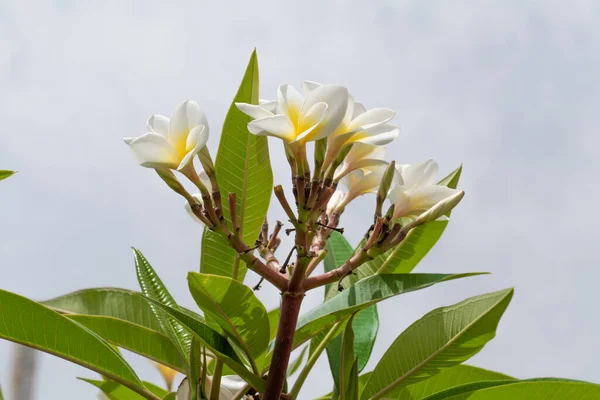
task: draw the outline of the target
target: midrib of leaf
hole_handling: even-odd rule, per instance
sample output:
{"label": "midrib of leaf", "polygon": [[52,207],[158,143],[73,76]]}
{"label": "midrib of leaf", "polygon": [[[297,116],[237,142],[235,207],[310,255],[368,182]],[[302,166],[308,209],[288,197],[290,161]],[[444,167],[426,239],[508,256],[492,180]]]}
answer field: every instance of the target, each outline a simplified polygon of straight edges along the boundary
{"label": "midrib of leaf", "polygon": [[[370,398],[369,400],[376,400],[381,398],[385,394],[399,385],[415,373],[419,371],[431,361],[453,344],[474,325],[496,308],[500,303],[506,299],[506,295],[502,297],[477,318],[467,325],[443,346],[403,375],[382,389]],[[430,318],[434,316],[439,314],[432,314]]]}
{"label": "midrib of leaf", "polygon": [[247,343],[241,336],[236,326],[233,324],[228,316],[214,297],[210,293],[203,289],[202,285],[196,285],[195,287],[201,290],[213,303],[216,307],[219,313],[230,327],[234,333],[235,337],[247,356],[253,370],[254,374],[260,375],[259,369]]}

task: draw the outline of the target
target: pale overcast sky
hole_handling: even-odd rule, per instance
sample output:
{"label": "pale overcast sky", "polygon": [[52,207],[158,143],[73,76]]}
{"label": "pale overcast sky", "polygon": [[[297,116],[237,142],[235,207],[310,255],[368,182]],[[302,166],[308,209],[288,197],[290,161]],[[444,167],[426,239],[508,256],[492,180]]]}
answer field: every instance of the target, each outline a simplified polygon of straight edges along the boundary
{"label": "pale overcast sky", "polygon": [[[299,84],[306,79],[343,85],[368,106],[396,109],[402,136],[388,148],[388,157],[404,164],[434,157],[444,174],[464,162],[462,185],[467,193],[441,241],[417,269],[421,272],[491,271],[492,275],[454,282],[390,300],[380,305],[381,328],[369,369],[403,329],[432,308],[484,292],[514,286],[516,294],[499,327],[498,336],[470,363],[519,377],[558,376],[599,382],[600,335],[597,242],[600,167],[597,158],[600,99],[600,3],[592,1],[427,1],[169,2],[159,1],[0,1],[0,142],[0,168],[17,169],[20,174],[0,184],[0,287],[40,300],[86,287],[113,286],[137,289],[130,246],[141,248],[179,301],[189,307],[195,306],[186,288],[185,274],[198,268],[201,229],[183,212],[182,203],[151,171],[135,165],[121,137],[143,135],[146,118],[155,113],[169,114],[181,100],[196,99],[205,109],[211,124],[210,148],[216,149],[223,119],[253,48],[258,50],[261,78],[261,98],[273,98],[278,83]],[[40,360],[36,399],[95,399],[95,389],[74,378],[96,374],[45,354]],[[350,207],[343,223],[353,244],[357,242],[371,218],[361,207],[372,207],[372,197]],[[326,359],[322,357],[301,398],[312,398],[331,390]],[[271,148],[276,182],[287,184],[288,174],[281,148],[274,144]],[[12,345],[0,340],[0,382],[7,387]],[[145,361],[133,355],[132,362],[145,380],[158,380],[158,375]],[[278,303],[277,292],[266,287],[258,294],[271,309]],[[306,308],[318,302],[319,292],[306,300]],[[272,218],[281,217],[277,204]]]}

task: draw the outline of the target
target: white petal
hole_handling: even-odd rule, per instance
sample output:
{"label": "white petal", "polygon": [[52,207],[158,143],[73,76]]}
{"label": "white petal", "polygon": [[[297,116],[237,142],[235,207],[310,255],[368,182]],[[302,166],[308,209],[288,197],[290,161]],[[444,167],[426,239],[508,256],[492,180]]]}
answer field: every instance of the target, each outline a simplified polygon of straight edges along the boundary
{"label": "white petal", "polygon": [[418,211],[422,212],[427,210],[439,202],[462,191],[454,189],[441,185],[435,185],[421,188],[410,194],[412,208]]}
{"label": "white petal", "polygon": [[394,205],[394,212],[393,219],[399,218],[403,216],[407,213],[410,208],[410,199],[408,195],[397,185],[394,189],[392,189],[388,197]]}
{"label": "white petal", "polygon": [[[205,224],[193,213],[193,212],[188,202],[185,202],[184,206],[187,212],[190,216],[193,219],[197,222],[203,225]],[[193,194],[192,197],[193,197],[197,200],[199,204],[202,204],[202,198],[201,194],[197,193],[199,194]]]}
{"label": "white petal", "polygon": [[180,384],[178,388],[176,396],[176,400],[189,400],[190,396],[190,389],[187,378],[185,378]]}
{"label": "white petal", "polygon": [[356,134],[358,138],[356,141],[358,142],[376,145],[381,146],[385,145],[391,142],[396,139],[399,135],[400,130],[398,126],[390,124],[382,124],[363,131]]}
{"label": "white petal", "polygon": [[364,130],[389,122],[395,116],[395,112],[393,110],[382,108],[376,108],[374,109],[370,109],[354,118],[351,122],[349,127],[351,131],[357,131]]}
{"label": "white petal", "polygon": [[352,119],[353,119],[366,112],[366,108],[365,107],[362,103],[358,101],[354,101],[354,106],[353,115]]}
{"label": "white petal", "polygon": [[304,81],[303,84],[303,91],[305,95],[306,95],[313,90],[323,85],[320,85],[322,84],[312,81]]}
{"label": "white petal", "polygon": [[127,139],[126,142],[130,140],[128,144],[134,157],[139,164],[145,167],[154,168],[164,167],[165,168],[176,168],[179,162],[178,156],[175,150],[164,136],[154,132],[150,132],[133,140]]}
{"label": "white petal", "polygon": [[314,105],[304,116],[301,123],[298,128],[302,132],[295,138],[294,142],[302,141],[305,142],[317,140],[321,138],[318,129],[326,117],[328,106],[326,103],[322,102]]}
{"label": "white petal", "polygon": [[187,138],[186,149],[187,153],[185,155],[182,159],[177,169],[182,170],[190,162],[192,162],[194,155],[195,157],[206,144],[208,139],[208,129],[203,125],[194,127]]}
{"label": "white petal", "polygon": [[198,173],[201,182],[206,186],[208,190],[212,192],[212,185],[210,179],[207,174],[203,169],[199,174]]}
{"label": "white petal", "polygon": [[345,87],[333,85],[324,85],[310,92],[307,96],[302,108],[300,121],[302,121],[304,116],[309,112],[314,105],[320,102],[326,103],[328,107],[326,116],[318,128],[318,133],[310,140],[317,140],[328,136],[335,131],[342,121],[346,112],[348,103],[348,92]]}
{"label": "white petal", "polygon": [[233,396],[246,385],[246,382],[236,375],[226,375],[221,378],[221,387],[220,391],[219,400],[238,400],[233,398]]}
{"label": "white petal", "polygon": [[246,103],[235,103],[236,107],[245,114],[249,116],[254,119],[259,119],[275,115],[264,107]]}
{"label": "white petal", "polygon": [[278,137],[288,142],[295,140],[295,128],[287,116],[279,114],[273,116],[257,119],[248,124],[248,129],[251,133],[259,135],[265,135]]}
{"label": "white petal", "polygon": [[130,145],[133,141],[137,139],[136,137],[125,137],[127,138],[123,138],[124,142],[128,145]]}
{"label": "white petal", "polygon": [[369,144],[359,143],[355,143],[350,150],[347,155],[345,159],[345,163],[351,164],[356,162],[362,159],[369,158],[383,158],[385,155],[385,149],[381,147]]}
{"label": "white petal", "polygon": [[260,98],[259,103],[260,106],[275,115],[278,104],[279,103],[275,100],[270,101],[262,99],[261,99]]}
{"label": "white petal", "polygon": [[326,213],[330,215],[334,212],[337,207],[337,206],[341,204],[345,196],[345,192],[344,192],[340,190],[336,190],[328,202],[327,207]]}
{"label": "white petal", "polygon": [[302,104],[304,101],[304,99],[300,93],[292,86],[287,84],[283,84],[278,87],[278,113],[286,115],[292,122],[295,120],[297,121]]}
{"label": "white petal", "polygon": [[168,138],[169,124],[170,120],[166,117],[158,114],[155,114],[148,119],[146,124],[149,131],[152,132],[158,133]]}
{"label": "white petal", "polygon": [[436,183],[436,178],[438,171],[438,167],[434,160],[430,159],[423,162],[407,166],[401,166],[401,171],[405,186],[409,188],[418,188],[432,185]]}
{"label": "white petal", "polygon": [[195,126],[202,125],[208,127],[208,122],[204,113],[200,107],[199,104],[193,101],[186,101],[176,107],[170,119],[169,132],[169,141],[177,147],[179,143],[185,143],[189,133]]}

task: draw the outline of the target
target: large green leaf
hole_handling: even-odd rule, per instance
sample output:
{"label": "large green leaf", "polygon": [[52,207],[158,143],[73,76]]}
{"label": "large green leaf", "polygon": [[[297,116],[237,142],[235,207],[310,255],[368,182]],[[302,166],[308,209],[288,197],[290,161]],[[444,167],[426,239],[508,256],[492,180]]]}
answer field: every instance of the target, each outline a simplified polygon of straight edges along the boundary
{"label": "large green leaf", "polygon": [[[355,270],[355,276],[349,278],[344,281],[344,287],[351,285],[356,281],[372,275],[378,272],[381,273],[407,273],[411,272],[433,247],[437,242],[446,228],[448,221],[437,220],[418,227],[412,230],[402,244],[378,256],[374,259],[367,262]],[[462,171],[462,165],[438,183],[452,188],[456,188]]]}
{"label": "large green leaf", "polygon": [[142,383],[128,364],[113,348],[96,334],[74,321],[38,303],[16,294],[0,290],[0,338],[8,340],[52,354],[88,368],[122,384],[139,393],[144,391]]}
{"label": "large green leaf", "polygon": [[484,381],[458,386],[422,399],[425,400],[504,400],[508,399],[513,400],[553,400],[558,399],[595,400],[600,399],[600,385],[585,382],[551,378],[544,378],[519,381]]}
{"label": "large green leaf", "polygon": [[441,370],[439,373],[429,378],[417,383],[404,387],[393,396],[398,400],[416,400],[423,399],[431,395],[459,385],[462,385],[479,381],[516,381],[512,377],[499,373],[463,364]]}
{"label": "large green leaf", "polygon": [[[4,170],[0,170],[0,181],[5,179],[15,174],[16,172],[17,171]],[[1,396],[1,392],[0,395]],[[1,397],[0,398],[1,400]]]}
{"label": "large green leaf", "polygon": [[[77,378],[99,388],[110,400],[144,400],[146,398],[119,383],[108,380],[95,380],[84,378]],[[161,398],[168,394],[167,391],[155,385],[148,382],[144,382],[144,385],[148,390],[159,398]]]}
{"label": "large green leaf", "polygon": [[192,273],[188,273],[188,282],[190,291],[196,302],[205,315],[213,320],[231,337],[239,344],[252,363],[259,361],[256,371],[261,367],[260,362],[268,347],[270,336],[269,321],[266,309],[251,289],[244,284],[230,278],[216,275]]}
{"label": "large green leaf", "polygon": [[117,346],[131,351],[153,360],[167,366],[180,372],[186,373],[187,364],[169,337],[164,334],[130,322],[110,317],[100,316],[80,315],[76,314],[67,316],[78,322],[94,332],[107,341]]}
{"label": "large green leaf", "polygon": [[[268,208],[273,187],[273,177],[269,157],[268,145],[266,137],[253,135],[248,132],[247,125],[252,119],[243,113],[235,106],[236,102],[259,104],[259,78],[256,52],[253,52],[240,86],[225,119],[218,152],[215,163],[217,179],[223,198],[224,215],[229,222],[230,212],[227,197],[229,193],[237,193],[237,210],[243,238],[250,246],[257,239]],[[246,269],[242,261],[236,271],[235,253],[222,237],[205,230],[202,243],[201,262],[201,272],[232,277],[243,281]]]}
{"label": "large green leaf", "polygon": [[377,275],[361,281],[357,284],[311,310],[299,318],[294,339],[294,348],[326,329],[330,328],[338,322],[361,310],[388,298],[404,293],[422,289],[437,283],[478,275],[477,273],[468,273],[466,274],[399,274]]}
{"label": "large green leaf", "polygon": [[[354,352],[354,332],[352,328],[352,324],[353,316],[351,316],[344,330],[342,337],[340,360],[339,382],[338,385],[341,399],[350,399],[356,397],[358,393],[358,382],[357,361]],[[354,384],[356,384],[356,389],[354,388]]]}
{"label": "large green leaf", "polygon": [[[354,339],[354,352],[358,360],[358,372],[360,373],[366,365],[370,357],[376,338],[379,326],[379,322],[377,309],[377,305],[375,304],[356,314],[352,323],[355,336]],[[339,267],[353,254],[354,250],[344,237],[339,233],[334,231],[327,243],[326,247],[328,251],[324,264],[325,270],[327,272]],[[336,386],[338,382],[339,364],[341,348],[341,337],[338,336],[331,341],[327,348],[327,353],[330,367]],[[327,300],[339,294],[336,285],[329,285],[325,291]]]}
{"label": "large green leaf", "polygon": [[268,316],[270,331],[270,340],[274,340],[277,332],[280,315],[280,308],[276,308],[268,312]]}
{"label": "large green leaf", "polygon": [[460,364],[481,350],[487,342],[493,338],[498,324],[513,295],[512,289],[476,296],[451,306],[439,308],[430,312],[414,323],[401,334],[387,350],[373,371],[360,399],[377,399],[397,393],[405,385],[409,385],[426,379],[449,367]]}
{"label": "large green leaf", "polygon": [[[153,268],[141,252],[137,249],[133,248],[137,277],[143,294],[172,308],[179,309],[179,307],[174,299]],[[153,310],[165,333],[174,343],[178,351],[184,358],[188,359],[191,343],[191,335],[177,322],[167,315],[154,309]]]}
{"label": "large green leaf", "polygon": [[207,324],[204,320],[193,315],[164,305],[152,299],[146,298],[146,300],[170,315],[185,327],[205,345],[213,354],[219,358],[233,370],[238,375],[251,384],[257,391],[262,391],[264,387],[264,381],[258,376],[249,371],[242,363],[232,346],[225,337],[222,336]]}
{"label": "large green leaf", "polygon": [[41,303],[56,310],[63,313],[84,314],[90,315],[111,317],[127,321],[159,332],[163,332],[161,325],[156,316],[150,304],[141,297],[138,292],[123,289],[109,288],[94,288],[73,292]]}

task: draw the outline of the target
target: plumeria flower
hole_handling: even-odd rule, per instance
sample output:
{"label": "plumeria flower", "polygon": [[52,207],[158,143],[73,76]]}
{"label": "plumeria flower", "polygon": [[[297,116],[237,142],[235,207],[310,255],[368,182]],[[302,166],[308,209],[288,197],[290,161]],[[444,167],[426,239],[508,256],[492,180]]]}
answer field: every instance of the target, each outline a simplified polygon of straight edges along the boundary
{"label": "plumeria flower", "polygon": [[[396,114],[393,110],[382,108],[377,108],[366,110],[363,104],[357,101],[350,95],[349,95],[345,114],[341,122],[333,133],[328,136],[328,140],[327,153],[323,165],[324,170],[335,160],[341,149],[348,145],[355,143],[363,143],[381,146],[389,143],[399,135],[399,127],[389,123]],[[318,83],[308,81],[304,83],[303,89],[307,96],[324,85]]]}
{"label": "plumeria flower", "polygon": [[279,85],[276,102],[261,102],[260,106],[244,103],[236,103],[237,108],[255,120],[248,123],[248,129],[252,134],[278,137],[288,144],[303,144],[326,137],[335,131],[345,115],[348,103],[348,93],[345,87],[334,85],[323,85],[304,96],[289,84]]}
{"label": "plumeria flower", "polygon": [[347,191],[336,191],[328,203],[327,209],[328,214],[335,213],[342,213],[347,204],[356,198],[367,193],[376,193],[378,189],[386,169],[386,165],[382,165],[375,167],[355,170],[349,173],[340,180],[340,184],[346,187]]}
{"label": "plumeria flower", "polygon": [[181,171],[191,164],[194,156],[206,145],[209,134],[209,127],[204,113],[195,101],[186,101],[176,107],[170,118],[158,114],[150,117],[147,122],[148,133],[136,138],[124,138],[125,142],[129,145],[132,153],[137,162],[142,166],[150,168],[167,168]]}
{"label": "plumeria flower", "polygon": [[396,181],[396,185],[389,195],[389,199],[395,206],[393,218],[410,217],[415,217],[428,210],[439,202],[459,193],[460,190],[450,188],[446,186],[437,184],[438,164],[432,160],[428,160],[423,162],[411,165],[400,165],[396,167],[397,173],[395,177]]}
{"label": "plumeria flower", "polygon": [[385,151],[384,147],[371,144],[361,143],[355,143],[345,158],[342,164],[338,167],[334,176],[334,181],[338,181],[351,172],[358,169],[370,168],[385,165],[388,163],[383,159],[385,155]]}
{"label": "plumeria flower", "polygon": [[[209,192],[212,191],[211,183],[209,178],[205,171],[203,171],[199,174],[199,178],[202,183],[207,188]],[[204,225],[204,224],[196,215],[192,210],[191,206],[187,200],[184,204],[185,209],[192,219],[201,224]],[[204,206],[202,197],[201,193],[196,193],[191,196],[200,204]]]}
{"label": "plumeria flower", "polygon": [[[245,386],[246,382],[236,375],[227,375],[221,377],[221,383],[219,395],[219,400],[238,400],[234,398],[235,394]],[[190,390],[187,378],[181,383],[177,392],[176,400],[190,400]],[[210,393],[212,380],[211,377],[207,377],[207,381],[204,390],[207,395]]]}
{"label": "plumeria flower", "polygon": [[171,390],[173,382],[178,372],[177,371],[166,366],[162,364],[154,362],[154,363],[165,382],[169,391]]}

